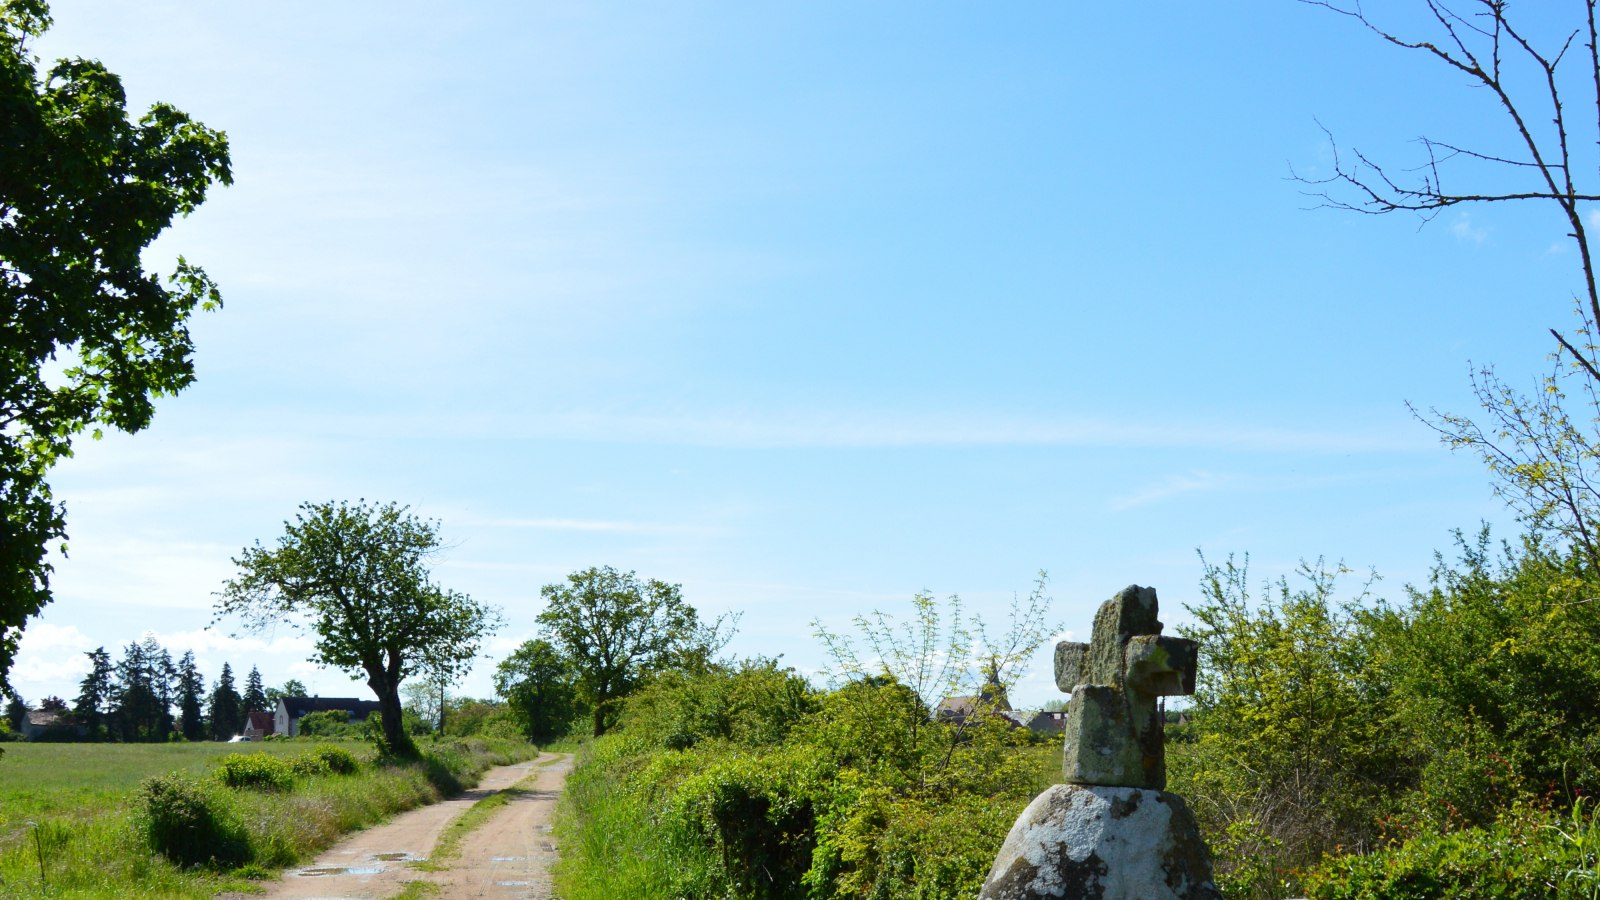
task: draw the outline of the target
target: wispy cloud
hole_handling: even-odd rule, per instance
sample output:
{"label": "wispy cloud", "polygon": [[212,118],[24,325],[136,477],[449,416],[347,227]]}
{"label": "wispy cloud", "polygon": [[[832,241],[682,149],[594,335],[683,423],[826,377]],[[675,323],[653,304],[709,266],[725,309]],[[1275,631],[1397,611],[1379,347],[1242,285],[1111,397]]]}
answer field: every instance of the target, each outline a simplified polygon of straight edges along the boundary
{"label": "wispy cloud", "polygon": [[537,529],[561,531],[660,534],[707,530],[696,526],[674,524],[559,518],[508,518],[504,519],[467,520],[459,523],[468,526]]}
{"label": "wispy cloud", "polygon": [[[1072,416],[946,412],[924,414],[877,410],[811,411],[807,410],[715,410],[580,412],[455,419],[448,426],[459,433],[489,436],[733,448],[867,448],[929,446],[1044,446],[1238,449],[1261,451],[1362,452],[1431,449],[1436,445],[1413,434],[1376,431],[1358,426],[1314,431],[1263,424],[1192,424],[1170,421],[1157,425]],[[414,423],[395,421],[388,426],[400,432],[414,427]],[[558,527],[567,520],[533,520],[551,523],[540,527]],[[430,427],[438,429],[442,423],[430,419]],[[352,427],[347,418],[336,427]],[[370,430],[374,423],[358,426]]]}
{"label": "wispy cloud", "polygon": [[1172,476],[1159,483],[1112,500],[1108,507],[1114,511],[1121,511],[1184,494],[1218,489],[1236,480],[1232,475],[1203,472]]}
{"label": "wispy cloud", "polygon": [[1456,218],[1449,227],[1458,240],[1469,241],[1480,244],[1487,238],[1489,231],[1488,227],[1474,226],[1469,213],[1462,211]]}

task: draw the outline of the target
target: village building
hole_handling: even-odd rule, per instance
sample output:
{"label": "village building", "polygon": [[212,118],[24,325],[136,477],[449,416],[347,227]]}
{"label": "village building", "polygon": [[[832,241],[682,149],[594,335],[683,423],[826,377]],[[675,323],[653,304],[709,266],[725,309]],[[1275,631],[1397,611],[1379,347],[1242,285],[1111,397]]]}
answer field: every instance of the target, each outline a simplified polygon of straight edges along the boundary
{"label": "village building", "polygon": [[308,713],[336,710],[348,713],[350,722],[364,721],[373,713],[380,712],[380,704],[376,701],[369,701],[352,698],[293,697],[280,699],[274,714],[273,733],[292,737],[299,735],[299,720]]}
{"label": "village building", "polygon": [[246,739],[253,742],[259,742],[267,736],[275,733],[275,714],[271,712],[251,712],[241,735]]}
{"label": "village building", "polygon": [[31,741],[39,740],[49,734],[70,734],[79,737],[87,736],[87,727],[75,724],[69,717],[57,710],[29,710],[20,725],[19,730],[25,739]]}
{"label": "village building", "polygon": [[[944,698],[934,712],[934,717],[938,722],[960,726],[973,716],[1000,714],[1004,716],[1013,712],[1008,700],[1004,686],[992,673],[977,696],[961,696]],[[1008,716],[1007,720],[1017,724]]]}

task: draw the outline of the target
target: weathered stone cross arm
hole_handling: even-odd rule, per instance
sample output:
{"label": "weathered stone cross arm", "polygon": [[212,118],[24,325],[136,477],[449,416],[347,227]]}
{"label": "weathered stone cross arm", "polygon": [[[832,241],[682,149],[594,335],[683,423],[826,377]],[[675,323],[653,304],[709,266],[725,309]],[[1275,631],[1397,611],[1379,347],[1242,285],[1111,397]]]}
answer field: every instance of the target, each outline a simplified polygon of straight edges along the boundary
{"label": "weathered stone cross arm", "polygon": [[1162,635],[1136,635],[1130,637],[1121,657],[1121,664],[1111,671],[1096,671],[1105,667],[1091,665],[1091,644],[1078,642],[1058,642],[1055,652],[1055,678],[1059,690],[1070,693],[1080,684],[1098,684],[1128,687],[1151,696],[1181,696],[1194,694],[1199,644],[1192,640]]}

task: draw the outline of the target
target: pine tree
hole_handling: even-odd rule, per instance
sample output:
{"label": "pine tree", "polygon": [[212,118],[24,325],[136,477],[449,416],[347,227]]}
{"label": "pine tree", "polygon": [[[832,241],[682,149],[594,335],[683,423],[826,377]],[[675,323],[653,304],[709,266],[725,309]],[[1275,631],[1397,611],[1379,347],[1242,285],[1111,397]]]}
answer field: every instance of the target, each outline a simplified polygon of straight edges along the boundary
{"label": "pine tree", "polygon": [[88,736],[91,741],[99,741],[105,738],[103,728],[104,706],[110,699],[113,688],[112,678],[113,668],[108,654],[103,646],[94,651],[86,653],[91,663],[91,670],[80,683],[80,693],[76,699],[74,713],[78,720],[87,727]]}
{"label": "pine tree", "polygon": [[151,690],[157,701],[158,713],[154,720],[156,725],[155,733],[150,736],[152,740],[166,741],[175,730],[172,709],[177,672],[169,652],[160,646],[151,634],[143,643],[143,648],[149,660]]}
{"label": "pine tree", "polygon": [[242,708],[244,716],[247,720],[249,714],[267,710],[267,702],[262,679],[257,667],[253,666],[247,678],[246,688],[242,698]]}
{"label": "pine tree", "polygon": [[112,730],[119,739],[126,742],[156,741],[160,719],[159,696],[155,691],[151,676],[151,663],[142,644],[131,643],[124,650],[124,656],[115,669],[116,681],[113,689],[110,718]]}
{"label": "pine tree", "polygon": [[182,733],[187,740],[198,741],[205,739],[206,730],[202,717],[202,702],[205,689],[204,679],[198,668],[192,651],[186,651],[177,666],[177,704],[179,708]]}
{"label": "pine tree", "polygon": [[239,733],[241,725],[241,715],[242,699],[235,687],[231,666],[225,662],[218,680],[211,694],[209,706],[211,737],[215,740],[225,741]]}
{"label": "pine tree", "polygon": [[5,717],[13,731],[19,730],[30,708],[20,695],[12,694],[5,707]]}

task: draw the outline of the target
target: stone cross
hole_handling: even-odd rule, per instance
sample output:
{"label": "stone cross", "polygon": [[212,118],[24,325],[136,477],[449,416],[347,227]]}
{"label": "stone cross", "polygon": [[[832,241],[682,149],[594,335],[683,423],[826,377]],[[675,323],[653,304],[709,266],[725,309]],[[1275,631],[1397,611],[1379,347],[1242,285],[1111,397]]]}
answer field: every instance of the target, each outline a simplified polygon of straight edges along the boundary
{"label": "stone cross", "polygon": [[1095,617],[1091,643],[1059,642],[1054,653],[1057,688],[1072,695],[1065,729],[1064,780],[1069,783],[1164,790],[1166,782],[1163,723],[1156,704],[1159,697],[1193,694],[1199,644],[1194,641],[1161,635],[1156,590],[1132,584],[1103,604]]}

